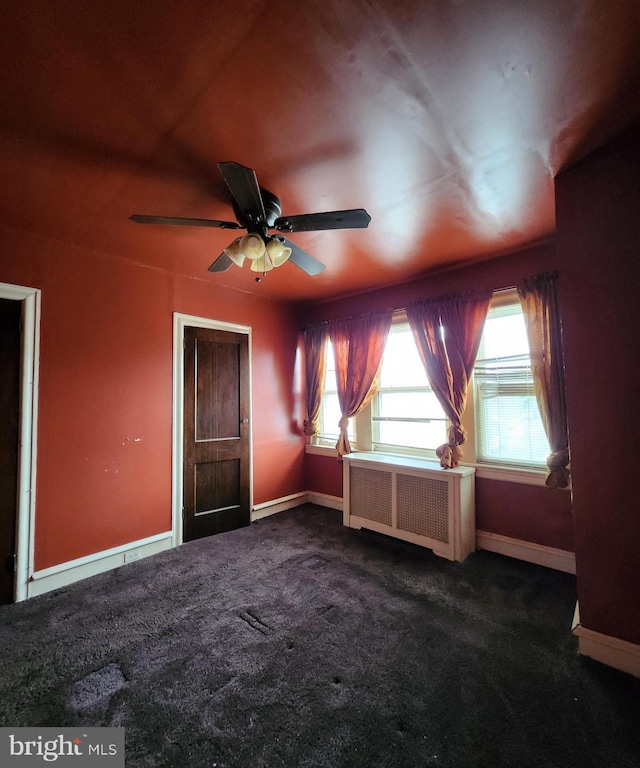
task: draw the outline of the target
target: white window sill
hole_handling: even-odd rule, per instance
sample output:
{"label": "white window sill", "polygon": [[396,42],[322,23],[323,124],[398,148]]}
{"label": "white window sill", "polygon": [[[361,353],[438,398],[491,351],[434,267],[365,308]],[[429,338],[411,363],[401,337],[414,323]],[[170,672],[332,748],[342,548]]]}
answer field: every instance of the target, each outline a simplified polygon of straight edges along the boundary
{"label": "white window sill", "polygon": [[[547,473],[543,470],[481,464],[462,462],[462,466],[475,467],[477,478],[522,484],[544,486]],[[315,445],[307,444],[304,451],[309,454],[337,458],[337,453],[334,446]],[[397,458],[400,454],[388,454]],[[425,458],[433,460],[433,457],[425,456]],[[407,456],[403,458],[416,458]],[[381,456],[386,454],[380,453]]]}
{"label": "white window sill", "polygon": [[305,447],[305,452],[308,454],[326,456],[330,456],[337,457],[337,452],[335,447],[320,445],[307,444]]}
{"label": "white window sill", "polygon": [[469,464],[469,466],[474,466],[476,470],[476,477],[482,479],[486,479],[523,484],[545,486],[545,482],[547,474],[544,470],[520,468],[516,467],[481,464]]}

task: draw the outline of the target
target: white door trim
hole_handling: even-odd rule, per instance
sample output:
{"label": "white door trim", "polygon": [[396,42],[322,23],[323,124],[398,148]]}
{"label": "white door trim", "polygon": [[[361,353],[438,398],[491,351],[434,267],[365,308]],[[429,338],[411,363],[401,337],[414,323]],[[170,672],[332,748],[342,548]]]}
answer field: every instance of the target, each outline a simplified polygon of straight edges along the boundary
{"label": "white door trim", "polygon": [[253,443],[252,434],[252,404],[251,400],[252,386],[252,340],[251,327],[176,312],[173,316],[173,398],[172,421],[172,519],[173,547],[183,544],[182,508],[183,504],[183,437],[184,415],[183,411],[184,395],[184,350],[185,328],[190,327],[206,328],[248,335],[250,403],[249,401],[249,457],[250,479],[249,497],[250,509],[253,509],[253,464],[251,447]]}
{"label": "white door trim", "polygon": [[17,513],[16,570],[14,598],[16,602],[27,599],[29,581],[34,571],[34,542],[36,479],[37,423],[39,367],[40,323],[41,290],[33,288],[0,283],[0,298],[22,301],[21,371],[19,461],[17,496]]}

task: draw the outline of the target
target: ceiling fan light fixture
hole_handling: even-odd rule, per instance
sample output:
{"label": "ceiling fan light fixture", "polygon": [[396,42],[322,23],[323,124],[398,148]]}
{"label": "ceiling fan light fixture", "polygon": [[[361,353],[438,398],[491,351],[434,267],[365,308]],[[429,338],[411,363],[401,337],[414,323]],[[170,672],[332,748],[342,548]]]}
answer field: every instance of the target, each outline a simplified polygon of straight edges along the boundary
{"label": "ceiling fan light fixture", "polygon": [[272,270],[275,266],[272,261],[267,251],[265,249],[264,255],[259,258],[251,261],[250,266],[250,270],[255,272],[264,273]]}
{"label": "ceiling fan light fixture", "polygon": [[258,260],[265,256],[265,244],[261,236],[255,233],[249,233],[241,238],[240,237],[239,249],[246,258],[252,261]]}
{"label": "ceiling fan light fixture", "polygon": [[291,255],[292,249],[285,245],[275,238],[269,240],[266,246],[267,253],[274,267],[279,267],[287,261]]}
{"label": "ceiling fan light fixture", "polygon": [[224,253],[231,259],[231,261],[239,267],[242,267],[245,260],[245,255],[241,249],[241,240],[244,238],[238,237],[230,245],[223,249]]}

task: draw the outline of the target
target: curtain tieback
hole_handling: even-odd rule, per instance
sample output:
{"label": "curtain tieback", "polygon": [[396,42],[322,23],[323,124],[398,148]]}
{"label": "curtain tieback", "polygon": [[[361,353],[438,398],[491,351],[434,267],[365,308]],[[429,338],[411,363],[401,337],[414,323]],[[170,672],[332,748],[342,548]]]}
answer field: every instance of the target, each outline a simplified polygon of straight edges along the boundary
{"label": "curtain tieback", "polygon": [[546,461],[549,473],[544,483],[549,487],[556,488],[566,488],[569,484],[570,473],[567,467],[569,463],[570,458],[568,449],[561,449],[551,453],[548,457]]}
{"label": "curtain tieback", "polygon": [[448,431],[448,444],[452,449],[456,446],[463,445],[466,441],[467,437],[465,428],[461,424],[459,425],[451,424]]}
{"label": "curtain tieback", "polygon": [[453,468],[458,466],[463,454],[462,450],[460,447],[466,440],[466,431],[462,425],[457,425],[453,424],[449,427],[448,434],[448,442],[441,445],[436,449],[436,454],[440,461],[440,465],[444,468]]}
{"label": "curtain tieback", "polygon": [[316,420],[304,420],[303,425],[303,431],[306,436],[313,436],[319,433],[319,422],[316,418]]}
{"label": "curtain tieback", "polygon": [[444,443],[436,449],[436,455],[440,460],[440,464],[444,469],[457,467],[463,454],[462,451],[458,445],[451,446],[449,443]]}
{"label": "curtain tieback", "polygon": [[569,452],[567,448],[552,452],[547,458],[546,463],[549,471],[554,472],[565,468],[569,462]]}
{"label": "curtain tieback", "polygon": [[346,432],[348,429],[348,424],[349,422],[348,417],[343,415],[340,419],[338,425],[341,432]]}

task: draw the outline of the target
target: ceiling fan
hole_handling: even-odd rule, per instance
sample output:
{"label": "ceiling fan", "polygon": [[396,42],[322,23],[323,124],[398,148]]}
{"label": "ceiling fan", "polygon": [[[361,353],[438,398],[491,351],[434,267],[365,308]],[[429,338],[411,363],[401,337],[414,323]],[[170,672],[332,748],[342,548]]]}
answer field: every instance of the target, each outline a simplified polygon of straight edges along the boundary
{"label": "ceiling fan", "polygon": [[234,212],[237,222],[217,220],[143,215],[131,215],[130,220],[136,223],[145,224],[209,227],[238,230],[245,229],[247,234],[236,238],[207,269],[212,272],[224,272],[234,263],[241,268],[246,258],[250,263],[250,270],[263,274],[289,260],[308,275],[317,275],[326,268],[322,263],[280,234],[270,234],[271,230],[288,233],[323,230],[366,228],[371,220],[369,214],[363,208],[288,216],[283,216],[280,200],[272,193],[259,186],[255,171],[236,162],[220,162],[218,167],[232,195]]}

